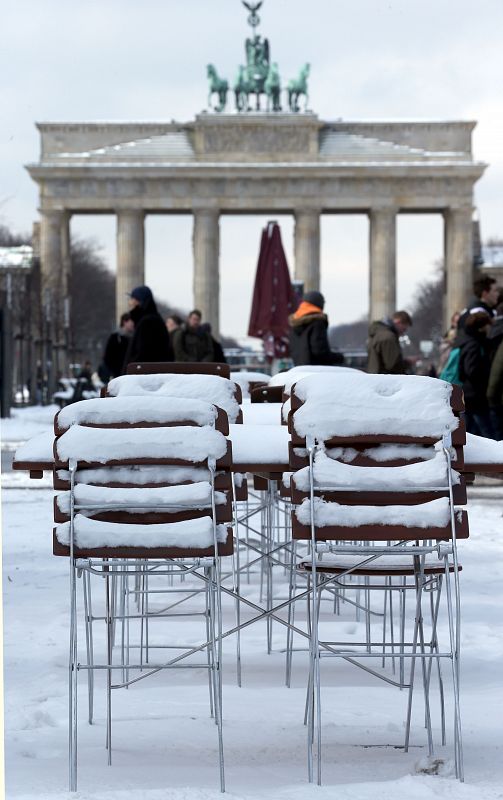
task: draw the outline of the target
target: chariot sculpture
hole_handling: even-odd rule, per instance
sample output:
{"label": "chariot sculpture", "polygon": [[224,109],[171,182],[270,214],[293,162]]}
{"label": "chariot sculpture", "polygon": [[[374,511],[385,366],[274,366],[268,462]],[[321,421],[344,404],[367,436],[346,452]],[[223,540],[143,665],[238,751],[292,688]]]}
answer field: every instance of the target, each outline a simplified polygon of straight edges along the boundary
{"label": "chariot sculpture", "polygon": [[[245,54],[246,64],[240,64],[233,87],[235,106],[237,112],[261,111],[261,97],[266,96],[266,110],[276,112],[282,111],[281,96],[281,81],[278,64],[270,61],[270,51],[269,40],[261,36],[257,31],[260,20],[258,12],[264,0],[252,3],[242,0],[244,6],[249,11],[248,22],[252,28],[253,35],[245,40]],[[308,106],[308,81],[310,65],[306,63],[301,69],[298,77],[289,81],[286,89],[287,105],[290,112],[295,113],[300,111],[299,97],[304,97],[304,112]],[[207,68],[209,83],[208,107],[214,111],[221,112],[225,110],[229,85],[227,80],[220,78],[214,65],[210,64]],[[212,105],[215,93],[218,97],[217,105]]]}

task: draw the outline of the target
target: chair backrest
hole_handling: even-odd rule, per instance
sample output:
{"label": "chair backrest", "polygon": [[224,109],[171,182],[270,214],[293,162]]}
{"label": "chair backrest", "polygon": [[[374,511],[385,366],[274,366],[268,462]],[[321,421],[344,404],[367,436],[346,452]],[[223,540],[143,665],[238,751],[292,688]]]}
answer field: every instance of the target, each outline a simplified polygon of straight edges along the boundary
{"label": "chair backrest", "polygon": [[242,370],[244,371],[232,371],[230,374],[230,379],[240,386],[243,399],[248,400],[252,392],[259,387],[267,386],[269,380],[269,376],[265,374],[256,372]]}
{"label": "chair backrest", "polygon": [[242,401],[241,388],[233,382],[217,375],[201,374],[162,373],[123,375],[110,381],[107,387],[107,397],[168,397],[188,399],[203,400],[221,408],[228,414],[229,422],[233,423],[241,421],[240,405]]}
{"label": "chair backrest", "polygon": [[188,398],[144,396],[140,404],[134,396],[121,396],[81,401],[66,407],[56,414],[54,421],[55,436],[61,435],[73,425],[104,428],[109,427],[159,427],[205,425],[211,426],[225,435],[229,433],[228,420],[226,412],[214,405],[203,400]]}
{"label": "chair backrest", "polygon": [[250,392],[251,403],[282,403],[283,399],[283,386],[262,386],[260,387],[252,388]]}
{"label": "chair backrest", "polygon": [[180,362],[134,362],[127,365],[127,374],[198,374],[217,375],[224,378],[230,379],[230,365],[223,363],[202,363]]}

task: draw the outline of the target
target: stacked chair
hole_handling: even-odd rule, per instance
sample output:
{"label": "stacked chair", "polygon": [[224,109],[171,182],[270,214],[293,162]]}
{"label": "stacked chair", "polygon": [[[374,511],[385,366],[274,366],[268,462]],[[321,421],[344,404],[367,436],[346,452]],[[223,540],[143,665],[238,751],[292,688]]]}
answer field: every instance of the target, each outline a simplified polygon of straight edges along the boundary
{"label": "stacked chair", "polygon": [[[128,384],[158,377],[134,375],[115,380],[109,386],[111,397],[77,403],[62,410],[55,418],[55,502],[54,555],[70,558],[70,741],[69,758],[70,790],[77,789],[77,672],[87,671],[89,678],[90,720],[92,715],[93,672],[104,669],[107,683],[107,742],[109,764],[112,751],[112,689],[128,686],[162,669],[206,667],[209,677],[210,703],[218,727],[220,786],[224,790],[221,671],[222,614],[221,609],[221,559],[233,554],[231,456],[227,413],[219,406],[196,398],[192,376],[180,376],[170,395],[161,381],[156,391],[135,393]],[[159,663],[136,663],[130,658],[129,625],[141,624],[142,649],[145,624],[159,614],[149,615],[145,605],[146,576],[165,578],[167,592],[173,587],[173,577],[187,576],[199,582],[204,600],[200,614],[204,620],[202,644],[172,645],[179,653]],[[95,661],[92,631],[94,616],[91,604],[91,577],[105,587],[106,654],[101,662]],[[87,663],[79,661],[77,576],[83,576]],[[235,417],[240,410],[230,385],[215,392]],[[133,577],[139,598],[138,611],[130,608],[128,582]],[[121,648],[113,648],[118,623],[121,633]],[[222,377],[205,376],[229,385]]]}
{"label": "stacked chair", "polygon": [[[457,388],[438,380],[415,376],[332,375],[304,378],[292,388],[290,411],[292,532],[294,542],[307,544],[308,554],[295,563],[297,574],[307,579],[309,589],[310,665],[306,716],[308,727],[308,778],[321,784],[321,659],[341,658],[392,684],[408,689],[405,749],[408,749],[416,662],[420,663],[429,754],[433,754],[430,690],[433,664],[438,670],[443,728],[443,688],[440,665],[443,658],[451,661],[454,704],[454,759],[457,778],[463,779],[463,769],[459,699],[460,598],[457,541],[468,536],[467,514],[454,505],[467,503],[463,480],[451,465],[462,465],[462,449],[465,439],[462,396]],[[393,590],[400,593],[399,625],[388,619],[391,641],[386,641],[386,623],[382,642],[373,642],[369,623],[365,642],[321,640],[319,625],[323,598],[337,596],[337,609],[348,600],[350,591],[356,591],[357,602],[362,597],[370,620],[370,597],[376,593],[387,598],[389,614]],[[370,665],[375,657],[400,664],[400,680]],[[438,615],[445,608],[449,634],[447,642],[438,642]],[[406,624],[405,594],[414,596],[411,625]],[[408,665],[408,679],[404,677],[404,663]]]}

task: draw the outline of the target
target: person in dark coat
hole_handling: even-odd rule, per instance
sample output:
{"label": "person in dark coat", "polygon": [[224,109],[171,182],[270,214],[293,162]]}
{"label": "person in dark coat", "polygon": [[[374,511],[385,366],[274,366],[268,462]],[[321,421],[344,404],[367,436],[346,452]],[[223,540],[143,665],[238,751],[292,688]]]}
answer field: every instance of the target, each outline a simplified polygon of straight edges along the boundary
{"label": "person in dark coat", "polygon": [[333,353],[330,348],[327,335],[328,325],[328,317],[323,311],[325,303],[323,295],[317,291],[309,291],[304,296],[297,310],[289,317],[290,333],[290,353],[295,366],[308,365],[334,365],[343,363],[343,358],[340,353]]}
{"label": "person in dark coat", "polygon": [[489,438],[493,438],[493,432],[490,418],[487,394],[490,370],[490,361],[487,335],[490,329],[491,317],[484,311],[477,311],[469,314],[465,321],[463,342],[460,349],[459,370],[459,376],[462,382],[465,406],[466,427],[468,432]]}
{"label": "person in dark coat", "polygon": [[503,341],[503,291],[500,290],[500,293],[497,306],[495,308],[495,316],[493,316],[492,321],[491,328],[488,335],[488,339],[491,359],[495,356],[496,352]]}
{"label": "person in dark coat", "polygon": [[179,362],[188,362],[192,363],[209,362],[215,362],[214,351],[212,338],[209,332],[202,329],[201,323],[202,315],[200,311],[196,309],[188,314],[187,322],[174,332],[173,337],[173,344],[175,360]]}
{"label": "person in dark coat", "polygon": [[151,291],[148,286],[139,286],[132,290],[130,297],[130,316],[134,323],[134,332],[126,356],[124,364],[124,372],[126,372],[128,364],[138,362],[165,362],[174,360],[169,335],[164,322],[158,311]]}
{"label": "person in dark coat", "polygon": [[210,322],[202,323],[200,327],[202,331],[205,331],[210,334],[213,346],[213,361],[216,363],[227,363],[224,353],[223,349],[219,341],[215,339],[212,335],[212,330]]}
{"label": "person in dark coat", "polygon": [[368,359],[367,372],[375,374],[406,374],[409,370],[409,366],[403,357],[400,345],[399,337],[405,334],[412,324],[412,319],[406,311],[395,311],[391,318],[387,318],[380,321],[375,321],[370,325],[368,343]]}
{"label": "person in dark coat", "polygon": [[492,360],[487,391],[487,396],[490,409],[490,414],[494,435],[497,440],[503,440],[503,339],[500,343]]}
{"label": "person in dark coat", "polygon": [[103,360],[98,369],[98,373],[101,380],[105,383],[111,379],[119,376],[123,374],[124,363],[134,329],[134,323],[129,313],[127,312],[121,315],[119,328],[115,332],[111,334],[106,344],[104,353]]}

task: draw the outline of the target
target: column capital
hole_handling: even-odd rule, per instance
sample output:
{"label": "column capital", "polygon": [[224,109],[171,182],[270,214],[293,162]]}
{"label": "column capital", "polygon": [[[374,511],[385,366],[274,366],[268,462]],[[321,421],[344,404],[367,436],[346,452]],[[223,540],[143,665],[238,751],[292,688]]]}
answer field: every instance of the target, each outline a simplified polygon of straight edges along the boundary
{"label": "column capital", "polygon": [[119,207],[114,209],[116,216],[120,216],[125,217],[130,216],[130,217],[143,219],[146,215],[144,209],[133,207],[129,207],[123,208]]}
{"label": "column capital", "polygon": [[399,207],[395,205],[389,204],[383,204],[379,205],[375,205],[370,208],[368,213],[370,218],[375,217],[380,215],[383,216],[392,217],[396,216],[399,212]]}
{"label": "column capital", "polygon": [[322,208],[318,206],[312,206],[304,205],[302,206],[298,206],[294,208],[294,215],[296,219],[298,215],[299,216],[320,216],[322,212]]}
{"label": "column capital", "polygon": [[472,216],[475,211],[475,207],[471,202],[467,204],[461,204],[451,205],[445,209],[443,213],[445,219],[452,217],[469,215]]}
{"label": "column capital", "polygon": [[191,208],[193,214],[202,214],[215,215],[220,216],[220,207],[216,203],[206,200],[202,201],[194,200]]}
{"label": "column capital", "polygon": [[62,220],[65,215],[70,215],[70,212],[64,207],[55,208],[51,207],[51,208],[40,207],[37,212],[46,220]]}

